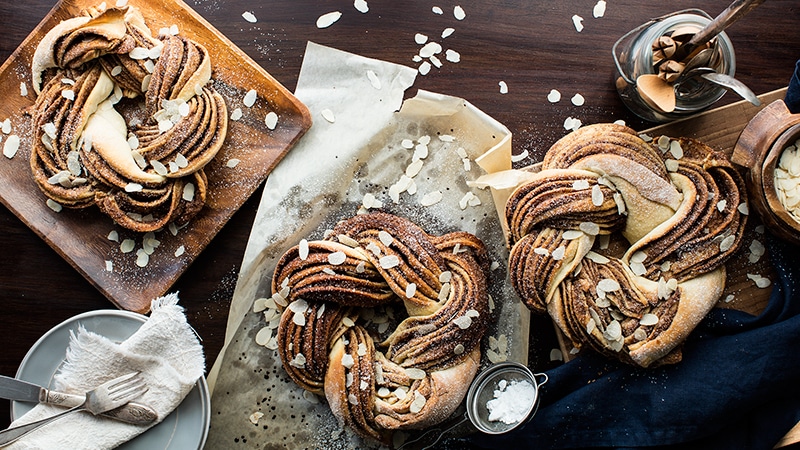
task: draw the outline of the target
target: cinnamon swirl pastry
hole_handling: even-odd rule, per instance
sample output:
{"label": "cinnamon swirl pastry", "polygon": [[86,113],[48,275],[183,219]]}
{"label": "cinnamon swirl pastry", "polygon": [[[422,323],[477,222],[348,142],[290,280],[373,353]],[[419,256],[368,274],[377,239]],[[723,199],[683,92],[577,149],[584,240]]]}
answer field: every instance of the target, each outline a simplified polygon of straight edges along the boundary
{"label": "cinnamon swirl pastry", "polygon": [[[66,207],[81,208],[95,205],[122,227],[141,232],[155,231],[170,223],[185,224],[203,208],[207,195],[207,181],[204,169],[221,148],[227,133],[227,107],[223,98],[208,84],[211,77],[211,58],[203,46],[185,37],[169,35],[153,37],[138,9],[128,6],[122,8],[88,9],[81,16],[66,20],[49,31],[37,47],[32,64],[34,88],[38,95],[33,111],[34,136],[30,162],[34,180],[47,197]],[[133,127],[115,106],[126,98],[144,98],[146,120]]]}
{"label": "cinnamon swirl pastry", "polygon": [[[531,311],[548,312],[575,348],[586,347],[643,367],[681,360],[680,345],[718,300],[725,285],[725,261],[739,248],[746,220],[744,181],[726,157],[694,139],[681,138],[673,140],[663,137],[658,142],[646,143],[627,127],[610,124],[587,126],[564,137],[549,149],[537,174],[515,190],[505,206],[511,249],[509,267],[512,284]],[[603,256],[597,246],[598,238],[620,231],[630,245],[621,257]]]}
{"label": "cinnamon swirl pastry", "polygon": [[[284,254],[275,269],[272,284],[277,302],[285,304],[278,333],[278,350],[284,367],[291,378],[303,388],[326,397],[334,415],[360,435],[388,443],[393,430],[426,428],[446,419],[459,405],[478,369],[480,357],[480,341],[489,322],[486,276],[488,259],[484,245],[473,235],[461,231],[433,237],[408,220],[384,212],[354,216],[338,224],[328,238],[295,246]],[[397,319],[395,328],[386,336],[369,327],[366,311],[390,305],[401,306],[408,315]]]}

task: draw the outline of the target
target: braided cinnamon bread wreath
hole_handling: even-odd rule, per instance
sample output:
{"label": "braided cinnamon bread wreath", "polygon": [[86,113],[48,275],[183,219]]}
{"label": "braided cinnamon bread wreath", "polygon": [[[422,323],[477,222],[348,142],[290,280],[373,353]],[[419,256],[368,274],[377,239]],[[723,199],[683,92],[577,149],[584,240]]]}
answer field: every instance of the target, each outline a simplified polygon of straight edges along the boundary
{"label": "braided cinnamon bread wreath", "polygon": [[[30,164],[35,181],[45,195],[62,206],[78,209],[94,205],[124,228],[143,232],[158,230],[170,222],[184,224],[203,207],[207,193],[207,181],[203,168],[221,148],[227,134],[227,108],[223,99],[208,83],[211,76],[211,60],[205,48],[192,40],[172,34],[153,37],[138,9],[128,6],[99,10],[91,7],[80,16],[65,20],[50,30],[37,47],[32,62],[33,88],[38,95],[33,110],[33,143]],[[129,121],[115,108],[122,98],[144,99],[144,113]]]}
{"label": "braided cinnamon bread wreath", "polygon": [[[472,234],[460,231],[432,237],[409,220],[385,213],[378,212],[356,216],[340,222],[327,239],[302,243],[285,252],[277,265],[272,281],[273,297],[288,305],[282,314],[278,334],[278,350],[284,367],[291,378],[304,389],[325,396],[336,419],[365,437],[388,443],[393,430],[424,428],[445,420],[459,405],[478,369],[480,358],[480,342],[489,322],[488,298],[486,280],[488,257],[483,243]],[[408,317],[397,317],[394,330],[382,333],[366,326],[365,310],[396,304],[405,308]]]}
{"label": "braided cinnamon bread wreath", "polygon": [[[746,220],[746,198],[743,181],[726,156],[699,142],[685,138],[646,143],[630,128],[609,123],[583,127],[559,140],[547,152],[539,172],[513,192],[505,207],[511,247],[509,268],[512,284],[531,311],[547,312],[576,348],[586,347],[643,367],[680,361],[680,345],[717,301],[725,285],[725,262],[739,247]],[[620,231],[630,245],[621,257],[603,256],[597,246],[598,238]]]}

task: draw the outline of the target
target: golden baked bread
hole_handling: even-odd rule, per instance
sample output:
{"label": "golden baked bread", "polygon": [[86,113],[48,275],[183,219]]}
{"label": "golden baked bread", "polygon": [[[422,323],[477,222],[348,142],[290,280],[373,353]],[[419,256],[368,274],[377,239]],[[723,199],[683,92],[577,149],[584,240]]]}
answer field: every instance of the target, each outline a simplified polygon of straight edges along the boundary
{"label": "golden baked bread", "polygon": [[[746,197],[743,180],[726,157],[700,142],[685,138],[646,143],[630,128],[609,123],[583,127],[559,140],[548,150],[539,172],[513,192],[505,207],[510,243],[509,271],[513,286],[531,310],[548,313],[576,348],[586,347],[643,367],[680,360],[680,345],[718,300],[726,283],[724,263],[740,245],[746,219]],[[598,238],[620,231],[630,245],[621,257],[602,256]]]}
{"label": "golden baked bread", "polygon": [[[440,422],[450,416],[460,403],[478,369],[480,357],[480,342],[489,322],[488,296],[486,282],[488,258],[483,243],[473,235],[461,231],[433,237],[408,220],[385,213],[377,212],[353,217],[339,223],[327,239],[302,243],[286,252],[279,261],[272,280],[274,298],[285,305],[278,332],[278,350],[284,367],[291,378],[303,388],[326,397],[333,413],[339,420],[362,436],[387,443],[393,430],[424,428]],[[394,306],[404,310],[383,332],[368,324],[378,322],[376,310]]]}
{"label": "golden baked bread", "polygon": [[[227,107],[224,100],[210,85],[211,63],[208,51],[201,45],[185,37],[168,35],[153,37],[137,8],[127,6],[122,8],[90,9],[80,16],[62,22],[48,32],[37,47],[32,64],[34,87],[38,95],[33,111],[34,137],[30,163],[34,179],[47,197],[66,207],[79,208],[95,205],[119,225],[140,232],[155,231],[172,222],[182,226],[201,210],[207,197],[207,181],[204,168],[220,150],[227,134]],[[115,108],[122,99],[144,97],[144,121],[134,126]]]}

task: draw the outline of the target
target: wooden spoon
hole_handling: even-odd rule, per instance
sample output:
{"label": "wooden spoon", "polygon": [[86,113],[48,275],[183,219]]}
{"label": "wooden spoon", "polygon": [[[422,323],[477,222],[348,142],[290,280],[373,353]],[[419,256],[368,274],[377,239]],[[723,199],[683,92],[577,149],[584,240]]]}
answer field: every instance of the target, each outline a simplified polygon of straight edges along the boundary
{"label": "wooden spoon", "polygon": [[653,74],[645,74],[639,76],[636,81],[636,87],[643,99],[660,110],[665,113],[669,113],[674,111],[676,104],[676,98],[674,88],[672,84],[668,83],[657,75]]}
{"label": "wooden spoon", "polygon": [[699,31],[686,43],[678,47],[673,58],[679,61],[691,54],[696,48],[705,44],[766,0],[734,0],[729,6],[703,28]]}

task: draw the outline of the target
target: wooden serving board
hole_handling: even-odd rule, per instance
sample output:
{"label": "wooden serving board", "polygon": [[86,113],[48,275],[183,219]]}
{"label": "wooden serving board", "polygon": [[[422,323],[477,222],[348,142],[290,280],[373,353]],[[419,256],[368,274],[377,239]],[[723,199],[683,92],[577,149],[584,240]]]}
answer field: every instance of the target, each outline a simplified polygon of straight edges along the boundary
{"label": "wooden serving board", "polygon": [[[773,101],[785,98],[786,88],[760,95],[761,105],[755,106],[745,100],[704,112],[698,115],[642,131],[653,137],[664,135],[672,137],[688,137],[695,138],[718,150],[723,151],[730,157],[741,132],[752,118],[764,107]],[[748,274],[757,274],[774,280],[774,271],[766,254],[758,263],[750,263],[749,258],[749,245],[755,238],[764,244],[764,240],[755,229],[761,222],[754,209],[750,208],[749,218],[742,247],[726,264],[727,268],[726,289],[718,306],[738,309],[757,315],[765,308],[771,293],[771,286],[759,289],[752,280],[747,277]],[[729,295],[733,295],[733,300],[725,303],[724,299]]]}
{"label": "wooden serving board", "polygon": [[[776,100],[783,99],[788,89],[784,88],[758,96],[762,104],[757,107],[745,101],[735,103],[703,113],[699,115],[646,130],[643,132],[653,136],[665,135],[672,136],[683,136],[696,138],[716,149],[723,151],[730,157],[741,132],[748,123],[762,108]],[[729,303],[721,302],[719,307],[732,307],[757,315],[764,309],[768,302],[771,292],[771,287],[764,289],[756,287],[751,279],[746,278],[748,273],[757,273],[774,280],[774,269],[769,265],[768,258],[756,265],[749,263],[747,246],[752,239],[758,239],[753,229],[761,221],[751,207],[751,215],[745,236],[745,244],[728,263],[728,273],[724,298],[729,294],[734,294],[734,300]],[[800,442],[800,422],[775,446],[777,448]]]}
{"label": "wooden serving board", "polygon": [[[30,74],[30,62],[36,46],[47,31],[62,20],[75,16],[86,7],[100,5],[100,0],[61,0],[0,68],[0,120],[11,118],[13,133],[21,138],[20,150],[12,159],[0,157],[0,201],[25,223],[119,308],[147,313],[152,299],[165,293],[244,202],[250,197],[280,160],[311,125],[310,115],[306,107],[275,79],[198,14],[180,0],[131,0],[129,4],[140,9],[154,35],[162,28],[177,25],[180,33],[204,45],[212,56],[212,84],[226,100],[229,111],[240,108],[245,112],[240,120],[230,121],[226,142],[216,157],[206,168],[209,185],[208,201],[201,213],[174,236],[167,230],[155,233],[160,244],[144,268],[136,266],[136,252],[121,253],[119,243],[106,238],[112,230],[117,230],[121,240],[131,238],[142,248],[142,235],[123,230],[94,207],[78,211],[65,209],[57,213],[46,206],[46,199],[34,183],[29,166],[31,140],[30,117],[24,113],[35,101]],[[242,100],[249,89],[257,90],[258,99],[253,107],[247,109]],[[264,123],[265,115],[274,110],[279,116],[278,126],[272,131]],[[21,96],[20,83],[27,83],[28,96]],[[234,158],[242,161],[234,167],[228,167],[227,162]],[[181,256],[174,256],[181,245],[186,250]],[[106,261],[111,261],[114,270],[108,272]],[[43,270],[32,266],[29,270]]]}

